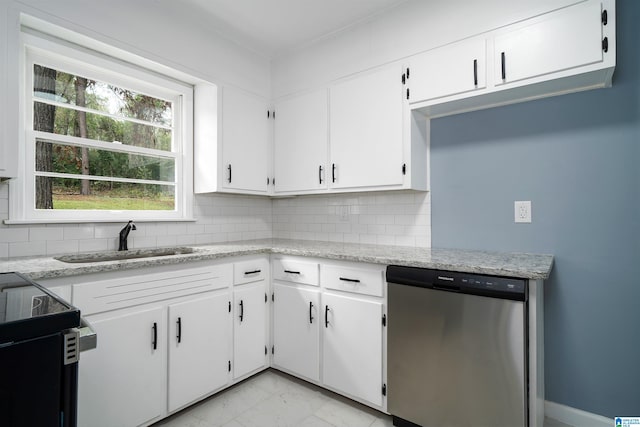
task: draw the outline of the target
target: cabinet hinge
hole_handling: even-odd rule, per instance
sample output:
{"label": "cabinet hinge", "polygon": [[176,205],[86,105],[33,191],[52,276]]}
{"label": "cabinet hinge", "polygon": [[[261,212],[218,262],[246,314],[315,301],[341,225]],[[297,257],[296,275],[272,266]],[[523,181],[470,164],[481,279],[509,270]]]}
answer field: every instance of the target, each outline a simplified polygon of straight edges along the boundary
{"label": "cabinet hinge", "polygon": [[604,39],[602,41],[602,49],[605,53],[608,52],[608,37],[604,37]]}
{"label": "cabinet hinge", "polygon": [[273,345],[271,350],[272,356],[274,353],[274,348],[275,348]]}
{"label": "cabinet hinge", "polygon": [[276,116],[276,112],[274,110],[272,113],[272,117],[275,121]]}
{"label": "cabinet hinge", "polygon": [[231,372],[231,361],[228,361],[228,372]]}
{"label": "cabinet hinge", "polygon": [[603,9],[601,16],[602,23],[605,27],[607,25],[608,21],[608,14],[606,8],[604,11]]}
{"label": "cabinet hinge", "polygon": [[231,301],[229,301],[228,304],[228,311],[230,314],[231,310]]}
{"label": "cabinet hinge", "polygon": [[386,314],[383,314],[382,319],[382,323],[383,327],[386,327],[387,321]]}
{"label": "cabinet hinge", "polygon": [[406,70],[406,77],[408,81],[410,74],[410,70],[408,67]]}
{"label": "cabinet hinge", "polygon": [[387,392],[387,388],[386,384],[383,384],[382,389],[382,395],[385,396],[386,396]]}
{"label": "cabinet hinge", "polygon": [[401,81],[403,85],[406,84],[406,74],[403,73],[401,77]]}
{"label": "cabinet hinge", "polygon": [[410,97],[410,90],[408,87],[406,90],[406,99],[408,100]]}
{"label": "cabinet hinge", "polygon": [[402,174],[405,175],[406,175],[406,163],[402,165]]}

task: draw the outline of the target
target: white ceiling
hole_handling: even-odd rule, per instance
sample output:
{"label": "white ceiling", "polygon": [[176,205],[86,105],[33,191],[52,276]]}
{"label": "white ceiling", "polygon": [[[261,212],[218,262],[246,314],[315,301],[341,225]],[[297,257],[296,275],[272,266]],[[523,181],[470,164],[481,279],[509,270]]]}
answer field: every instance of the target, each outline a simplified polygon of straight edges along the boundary
{"label": "white ceiling", "polygon": [[306,44],[321,37],[345,28],[403,3],[408,0],[183,0],[173,3],[174,8],[179,4],[182,12],[196,16],[202,21],[206,19],[218,33],[243,46],[268,57],[273,57]]}

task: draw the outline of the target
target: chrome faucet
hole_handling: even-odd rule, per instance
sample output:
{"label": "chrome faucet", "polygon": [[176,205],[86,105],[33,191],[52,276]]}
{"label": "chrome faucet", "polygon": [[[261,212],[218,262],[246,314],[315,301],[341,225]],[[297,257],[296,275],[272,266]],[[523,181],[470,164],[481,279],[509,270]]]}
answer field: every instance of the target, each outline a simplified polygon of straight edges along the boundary
{"label": "chrome faucet", "polygon": [[127,243],[127,239],[130,232],[130,231],[134,231],[137,229],[135,225],[131,219],[122,229],[119,234],[119,246],[118,251],[128,250]]}

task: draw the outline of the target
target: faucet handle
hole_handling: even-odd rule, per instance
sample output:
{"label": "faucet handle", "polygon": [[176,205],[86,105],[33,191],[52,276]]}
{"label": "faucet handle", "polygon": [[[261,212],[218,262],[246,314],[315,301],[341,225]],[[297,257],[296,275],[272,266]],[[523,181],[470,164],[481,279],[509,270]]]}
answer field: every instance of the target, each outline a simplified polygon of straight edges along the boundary
{"label": "faucet handle", "polygon": [[131,225],[131,230],[137,230],[136,226],[133,221],[134,220],[130,220],[129,223],[130,227]]}

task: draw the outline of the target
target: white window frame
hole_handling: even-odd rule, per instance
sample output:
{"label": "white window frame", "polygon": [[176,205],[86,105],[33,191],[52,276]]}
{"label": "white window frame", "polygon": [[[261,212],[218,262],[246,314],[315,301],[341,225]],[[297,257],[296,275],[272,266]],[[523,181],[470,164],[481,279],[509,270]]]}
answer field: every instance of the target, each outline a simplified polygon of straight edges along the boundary
{"label": "white window frame", "polygon": [[[50,36],[23,29],[20,35],[20,90],[19,109],[20,113],[19,156],[19,177],[10,183],[10,210],[8,223],[105,222],[119,222],[132,219],[138,221],[168,221],[193,220],[193,86],[117,59]],[[113,84],[139,93],[173,102],[174,138],[172,151],[162,153],[165,158],[175,158],[175,207],[173,211],[150,210],[81,210],[35,209],[35,138],[40,137],[51,140],[50,134],[33,130],[33,101],[39,99],[33,97],[33,67],[34,63],[76,75]],[[119,146],[115,144],[61,135],[56,135],[55,140],[94,148],[148,155],[151,150],[129,146]],[[50,174],[56,177],[63,174]]]}

